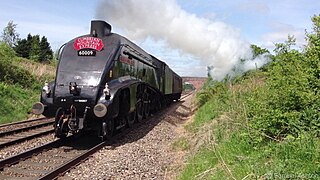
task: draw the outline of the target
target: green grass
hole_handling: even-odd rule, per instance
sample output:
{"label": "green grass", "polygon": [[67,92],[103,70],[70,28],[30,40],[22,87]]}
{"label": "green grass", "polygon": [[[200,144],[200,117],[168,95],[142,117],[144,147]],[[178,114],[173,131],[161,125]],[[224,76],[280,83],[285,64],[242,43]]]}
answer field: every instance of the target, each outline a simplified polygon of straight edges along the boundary
{"label": "green grass", "polygon": [[219,120],[211,126],[214,135],[210,141],[203,145],[200,149],[196,151],[194,156],[190,156],[182,173],[180,179],[254,179],[285,179],[283,177],[296,177],[296,179],[302,179],[298,177],[309,177],[315,179],[320,178],[320,140],[312,135],[308,134],[300,138],[289,138],[281,142],[270,141],[259,144],[253,143],[246,129],[241,128],[239,124],[225,120]]}
{"label": "green grass", "polygon": [[39,101],[39,97],[40,91],[41,90],[37,91],[36,90],[27,88],[23,88],[20,86],[16,85],[12,85],[1,82],[0,83],[0,105],[1,103],[0,109],[0,113],[1,117],[0,120],[0,124],[7,123],[19,120],[27,119],[30,115],[31,108],[33,103]]}
{"label": "green grass", "polygon": [[207,103],[202,106],[197,112],[195,116],[196,120],[197,118],[198,120],[193,122],[185,127],[192,132],[197,132],[200,127],[209,122],[213,120],[212,119],[216,118],[224,112],[220,109],[221,108],[223,107],[219,106],[220,107],[218,108],[214,108],[217,107],[218,102],[217,100],[213,100],[209,103]]}
{"label": "green grass", "polygon": [[217,165],[219,161],[214,152],[210,149],[203,148],[193,157],[191,157],[187,163],[187,165],[180,178],[185,180],[198,178],[199,179],[208,179],[212,174],[217,172],[215,165]]}
{"label": "green grass", "polygon": [[37,63],[27,59],[17,57],[14,51],[9,46],[4,43],[0,43],[0,124],[12,122],[26,119],[31,116],[31,108],[33,103],[37,102],[40,98],[41,88],[42,84],[47,80],[52,80],[54,75],[55,70],[55,66],[52,64],[47,64]]}
{"label": "green grass", "polygon": [[178,139],[172,143],[172,149],[178,151],[176,150],[180,150],[184,151],[189,149],[190,145],[187,138],[183,137],[182,137]]}

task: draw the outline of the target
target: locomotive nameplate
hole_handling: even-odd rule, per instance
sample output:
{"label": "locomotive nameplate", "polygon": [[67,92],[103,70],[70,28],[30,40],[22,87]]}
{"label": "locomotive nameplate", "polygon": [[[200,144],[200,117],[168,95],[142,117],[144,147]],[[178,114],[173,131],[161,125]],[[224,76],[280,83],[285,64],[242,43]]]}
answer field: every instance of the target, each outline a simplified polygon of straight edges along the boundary
{"label": "locomotive nameplate", "polygon": [[101,51],[104,46],[102,39],[94,37],[79,37],[81,38],[77,38],[74,43],[74,49],[78,51],[81,50],[86,49],[90,49],[98,51]]}

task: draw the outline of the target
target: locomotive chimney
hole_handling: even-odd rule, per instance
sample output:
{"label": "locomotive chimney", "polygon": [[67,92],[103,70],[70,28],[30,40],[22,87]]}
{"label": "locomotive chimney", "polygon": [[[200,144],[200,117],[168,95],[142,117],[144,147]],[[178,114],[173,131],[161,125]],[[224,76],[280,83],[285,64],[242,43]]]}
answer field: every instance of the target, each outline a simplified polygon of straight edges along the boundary
{"label": "locomotive chimney", "polygon": [[106,36],[111,33],[111,29],[112,29],[111,25],[104,21],[100,20],[92,20],[91,23],[91,29],[90,34],[91,34],[96,37],[102,37]]}

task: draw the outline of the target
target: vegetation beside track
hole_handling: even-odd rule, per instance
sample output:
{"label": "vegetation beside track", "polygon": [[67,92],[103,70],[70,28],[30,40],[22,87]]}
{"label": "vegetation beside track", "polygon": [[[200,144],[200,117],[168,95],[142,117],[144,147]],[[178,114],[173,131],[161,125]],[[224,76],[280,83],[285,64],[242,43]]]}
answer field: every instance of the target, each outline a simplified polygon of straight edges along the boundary
{"label": "vegetation beside track", "polygon": [[312,21],[314,26],[312,33],[305,33],[308,44],[305,48],[299,51],[291,48],[295,41],[293,37],[289,37],[285,43],[276,44],[275,53],[270,63],[262,69],[245,73],[244,75],[231,79],[226,79],[222,82],[217,82],[209,79],[202,90],[197,94],[197,101],[199,108],[192,123],[186,126],[190,136],[187,141],[183,138],[183,142],[174,142],[181,145],[181,150],[188,149],[190,156],[179,179],[320,179],[320,173],[320,82],[320,16],[313,16]]}
{"label": "vegetation beside track", "polygon": [[48,63],[38,63],[34,61],[19,57],[17,57],[15,51],[11,48],[5,43],[1,42],[0,45],[0,124],[21,120],[30,117],[31,108],[33,103],[39,101],[39,95],[41,91],[41,88],[46,80],[52,80],[55,70],[55,65]]}

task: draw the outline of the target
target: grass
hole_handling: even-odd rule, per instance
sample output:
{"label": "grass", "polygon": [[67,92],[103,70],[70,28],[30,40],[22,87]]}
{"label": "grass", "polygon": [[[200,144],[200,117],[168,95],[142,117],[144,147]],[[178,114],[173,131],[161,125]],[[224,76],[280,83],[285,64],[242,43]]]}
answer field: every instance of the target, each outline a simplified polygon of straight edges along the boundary
{"label": "grass", "polygon": [[188,150],[190,146],[187,138],[186,137],[182,137],[178,139],[172,143],[172,149],[176,151],[180,150],[183,151]]}
{"label": "grass", "polygon": [[39,63],[26,59],[17,57],[14,51],[9,46],[4,43],[0,43],[0,105],[0,124],[12,122],[26,119],[30,117],[31,108],[33,103],[37,102],[40,98],[41,88],[45,81],[49,81],[54,79],[55,69],[55,63],[47,64]]}
{"label": "grass", "polygon": [[217,168],[216,170],[215,165],[219,163],[218,159],[212,150],[204,148],[203,148],[193,157],[188,161],[187,166],[186,166],[184,171],[180,178],[183,179],[189,180],[194,179],[209,179],[212,174],[217,173]]}
{"label": "grass", "polygon": [[[264,145],[256,146],[251,144],[250,140],[238,133],[234,133],[228,140],[225,140],[218,144],[212,151],[219,155],[219,162],[214,165],[219,173],[212,174],[210,178],[215,179],[226,179],[230,178],[241,179],[245,178],[250,179],[264,178],[268,179],[273,175],[283,175],[287,176],[290,175],[294,176],[301,175],[307,175],[320,176],[319,172],[320,168],[319,163],[320,152],[319,145],[320,141],[310,137],[298,140],[281,142],[282,143],[272,142],[272,141]],[[224,163],[224,167],[220,165]]]}
{"label": "grass", "polygon": [[44,64],[45,63],[39,63],[23,58],[16,58],[16,61],[13,61],[14,65],[15,65],[29,71],[33,76],[35,76],[38,81],[52,80],[55,75],[55,70],[56,62]]}
{"label": "grass", "polygon": [[20,86],[16,85],[12,85],[1,82],[0,83],[0,105],[1,103],[0,110],[1,117],[0,120],[0,124],[7,123],[19,120],[27,119],[30,115],[31,109],[33,103],[39,101],[39,97],[40,91],[36,91],[33,89],[23,88]]}
{"label": "grass", "polygon": [[[291,176],[300,179],[299,177],[315,177],[314,179],[320,178],[320,143],[319,139],[309,134],[299,139],[288,139],[280,143],[272,141],[262,144],[253,144],[245,129],[239,129],[239,125],[233,124],[225,125],[231,120],[227,120],[218,122],[211,126],[213,130],[212,138],[203,143],[200,149],[190,153],[196,155],[191,155],[188,160],[185,168],[179,179],[285,179],[283,177],[287,177]],[[206,130],[200,137],[202,138],[208,136],[203,134],[210,132]],[[239,130],[234,132],[232,127]]]}

